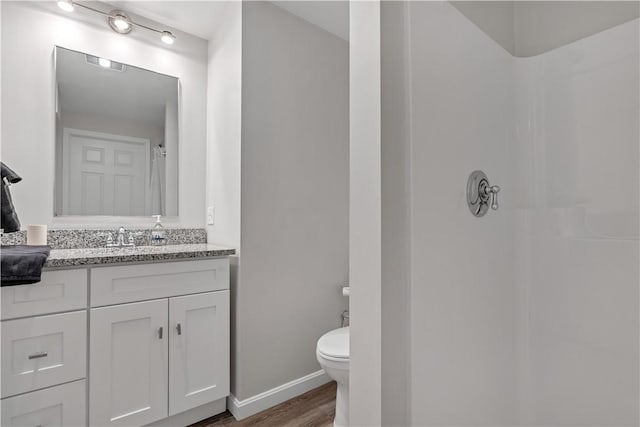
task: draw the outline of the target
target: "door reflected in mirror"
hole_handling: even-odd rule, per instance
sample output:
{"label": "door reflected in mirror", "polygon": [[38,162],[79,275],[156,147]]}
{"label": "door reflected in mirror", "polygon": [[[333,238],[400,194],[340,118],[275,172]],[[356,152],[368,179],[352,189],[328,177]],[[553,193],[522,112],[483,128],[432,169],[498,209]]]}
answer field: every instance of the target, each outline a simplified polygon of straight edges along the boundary
{"label": "door reflected in mirror", "polygon": [[177,78],[56,46],[56,149],[55,216],[148,216],[153,215],[178,216],[178,116],[179,82]]}

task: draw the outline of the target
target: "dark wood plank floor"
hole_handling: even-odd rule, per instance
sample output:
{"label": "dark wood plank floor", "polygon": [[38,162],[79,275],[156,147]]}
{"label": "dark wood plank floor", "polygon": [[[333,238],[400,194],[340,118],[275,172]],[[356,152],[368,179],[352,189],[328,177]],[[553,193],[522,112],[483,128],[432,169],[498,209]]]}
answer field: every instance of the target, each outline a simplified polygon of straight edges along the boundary
{"label": "dark wood plank floor", "polygon": [[316,389],[245,419],[237,422],[228,411],[224,413],[192,425],[191,427],[216,427],[220,426],[243,427],[255,426],[266,427],[328,427],[332,426],[335,410],[336,382],[331,382]]}

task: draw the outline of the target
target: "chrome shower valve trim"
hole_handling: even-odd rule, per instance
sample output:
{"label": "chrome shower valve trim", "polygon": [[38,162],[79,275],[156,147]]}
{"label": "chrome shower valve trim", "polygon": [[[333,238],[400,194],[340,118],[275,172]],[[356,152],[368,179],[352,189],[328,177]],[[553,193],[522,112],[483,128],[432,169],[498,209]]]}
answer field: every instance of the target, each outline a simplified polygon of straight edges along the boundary
{"label": "chrome shower valve trim", "polygon": [[486,214],[490,206],[492,210],[497,210],[499,208],[498,199],[498,192],[500,191],[500,187],[496,185],[491,186],[485,173],[479,170],[476,170],[469,176],[467,184],[467,200],[468,206],[472,214],[477,217],[481,217]]}

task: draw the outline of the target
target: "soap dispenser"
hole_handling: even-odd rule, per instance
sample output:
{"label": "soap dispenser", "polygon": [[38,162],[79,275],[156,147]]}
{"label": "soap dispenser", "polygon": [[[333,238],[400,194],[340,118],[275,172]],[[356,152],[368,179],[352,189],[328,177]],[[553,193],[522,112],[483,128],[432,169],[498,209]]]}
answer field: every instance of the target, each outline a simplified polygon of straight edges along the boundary
{"label": "soap dispenser", "polygon": [[154,215],[156,218],[156,222],[152,230],[151,235],[151,245],[156,246],[165,245],[167,241],[166,238],[166,233],[164,228],[161,222],[161,215]]}

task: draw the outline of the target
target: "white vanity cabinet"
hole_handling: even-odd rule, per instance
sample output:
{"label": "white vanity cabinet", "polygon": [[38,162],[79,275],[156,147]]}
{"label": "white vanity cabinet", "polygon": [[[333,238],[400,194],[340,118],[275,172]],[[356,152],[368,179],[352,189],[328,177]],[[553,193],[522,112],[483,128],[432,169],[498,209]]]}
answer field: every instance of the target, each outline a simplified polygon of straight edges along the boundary
{"label": "white vanity cabinet", "polygon": [[86,424],[87,299],[87,269],[45,271],[39,284],[2,287],[1,332],[2,338],[1,353],[2,402],[1,400],[1,426],[78,426]]}
{"label": "white vanity cabinet", "polygon": [[[145,425],[226,397],[229,393],[229,322],[228,259],[216,259],[153,265],[106,267],[92,272],[92,303],[98,307],[90,309],[90,359],[89,412],[91,425]],[[124,302],[133,299],[146,299],[140,302]],[[101,306],[114,301],[123,303]]]}
{"label": "white vanity cabinet", "polygon": [[56,425],[61,426],[100,426],[115,425],[140,426],[152,423],[175,425],[188,424],[224,411],[225,399],[229,392],[229,260],[225,257],[150,263],[142,263],[44,271],[42,283],[2,288],[2,426]]}

